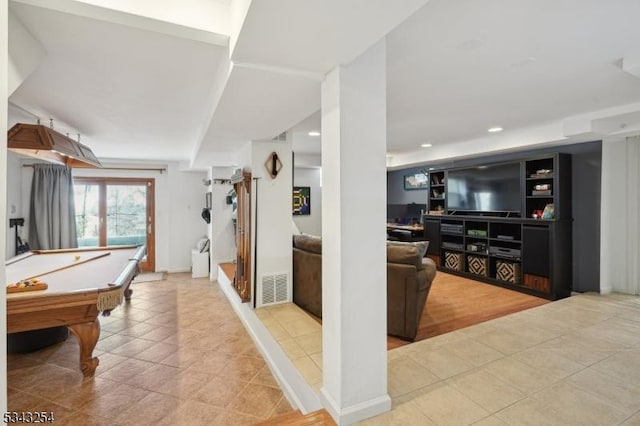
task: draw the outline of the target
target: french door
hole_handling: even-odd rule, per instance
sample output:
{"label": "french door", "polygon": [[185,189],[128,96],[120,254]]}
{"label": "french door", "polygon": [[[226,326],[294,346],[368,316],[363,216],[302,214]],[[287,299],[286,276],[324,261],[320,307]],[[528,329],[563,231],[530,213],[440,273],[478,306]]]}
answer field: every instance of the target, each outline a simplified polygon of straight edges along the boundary
{"label": "french door", "polygon": [[142,271],[151,272],[155,271],[155,239],[154,196],[155,180],[151,178],[111,178],[77,177],[74,180],[74,187],[76,222],[79,247],[94,246],[145,244],[147,248],[146,258],[139,264]]}

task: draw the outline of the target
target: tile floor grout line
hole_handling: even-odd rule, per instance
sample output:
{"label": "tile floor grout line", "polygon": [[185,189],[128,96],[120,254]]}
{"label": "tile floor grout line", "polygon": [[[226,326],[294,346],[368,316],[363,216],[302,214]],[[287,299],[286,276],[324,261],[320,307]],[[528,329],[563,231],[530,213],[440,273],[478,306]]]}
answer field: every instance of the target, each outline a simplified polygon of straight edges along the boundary
{"label": "tile floor grout line", "polygon": [[[127,342],[132,349],[128,349],[122,352],[118,352],[119,345],[107,346],[108,350],[104,351],[96,349],[94,354],[103,357],[112,356],[119,360],[130,360],[137,363],[141,363],[141,369],[135,374],[141,374],[156,365],[175,369],[177,376],[188,371],[195,373],[188,365],[174,364],[168,364],[171,355],[178,351],[189,350],[190,346],[177,340],[167,341],[171,336],[160,339],[149,339],[133,329],[144,324],[149,324],[152,328],[159,329],[163,328],[174,329],[173,336],[184,331],[188,334],[190,330],[199,329],[193,325],[211,317],[219,318],[215,321],[216,326],[206,331],[219,332],[223,343],[205,349],[205,353],[217,353],[227,356],[231,352],[241,352],[240,358],[257,362],[263,360],[262,356],[256,351],[250,338],[242,325],[234,323],[230,326],[221,321],[225,316],[235,315],[222,292],[214,291],[209,291],[209,295],[218,299],[222,303],[216,303],[217,308],[224,308],[220,313],[213,316],[206,310],[211,307],[201,306],[199,315],[191,316],[171,302],[167,309],[176,312],[172,320],[180,323],[172,326],[164,320],[136,321],[128,321],[125,325],[126,312],[118,318],[114,315],[109,321],[115,325],[111,327],[103,327],[104,334],[100,342],[109,332],[108,337],[114,336]],[[225,404],[209,405],[212,409],[219,413],[226,413],[225,418],[241,416],[247,419],[266,419],[278,409],[286,410],[283,395],[276,382],[267,382],[267,377],[261,378],[262,374],[270,374],[272,372],[264,373],[264,364],[259,368],[255,368],[242,382],[242,388],[233,395],[234,399],[249,386],[275,390],[280,393],[276,394],[277,398],[264,407],[268,410],[260,412],[260,417],[255,417],[231,408],[230,404],[233,399]],[[182,404],[198,400],[177,389],[163,389],[159,392],[154,390],[154,386],[145,386],[144,383],[129,384],[127,378],[118,376],[118,371],[114,370],[111,376],[95,378],[119,385],[126,385],[141,391],[146,395],[163,395]],[[28,362],[26,366],[49,365],[62,371],[71,371],[71,367],[57,363],[49,358],[53,355],[67,351],[65,344],[59,346],[45,357],[35,358]],[[27,395],[39,401],[56,404],[56,398],[50,398],[38,390],[34,393],[26,392],[19,388],[14,388],[18,395]],[[200,391],[213,379],[219,376],[216,369],[216,374],[208,373],[209,377],[201,383],[195,382],[190,390],[196,389]],[[76,410],[65,403],[64,407],[68,415],[88,416],[84,411]],[[122,361],[102,365],[99,374],[105,373],[117,367]],[[161,354],[162,359],[153,362],[154,353],[144,353],[153,348]],[[150,315],[163,315],[156,310],[140,310],[154,313]],[[159,303],[163,303],[162,295],[152,299]],[[224,350],[223,344],[233,345],[234,349]],[[17,372],[25,367],[20,364],[14,364]],[[139,345],[144,348],[138,351],[135,345]],[[130,409],[134,404],[128,404],[126,409]],[[92,416],[99,421],[97,413]],[[79,350],[75,346],[73,352]],[[117,330],[112,332],[106,329]],[[161,351],[167,350],[166,354]],[[139,291],[134,294],[143,293]],[[123,323],[126,327],[122,328]]]}

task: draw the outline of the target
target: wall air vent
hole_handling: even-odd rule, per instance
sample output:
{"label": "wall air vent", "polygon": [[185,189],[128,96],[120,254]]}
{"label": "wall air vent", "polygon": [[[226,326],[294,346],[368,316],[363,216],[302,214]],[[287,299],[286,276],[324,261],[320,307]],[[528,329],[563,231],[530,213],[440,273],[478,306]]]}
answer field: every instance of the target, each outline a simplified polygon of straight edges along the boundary
{"label": "wall air vent", "polygon": [[261,279],[261,297],[259,298],[261,306],[290,301],[289,294],[288,277],[286,273],[278,273],[280,274],[268,275],[263,275]]}
{"label": "wall air vent", "polygon": [[286,141],[287,139],[287,133],[285,132],[283,132],[272,139],[272,140],[277,141]]}

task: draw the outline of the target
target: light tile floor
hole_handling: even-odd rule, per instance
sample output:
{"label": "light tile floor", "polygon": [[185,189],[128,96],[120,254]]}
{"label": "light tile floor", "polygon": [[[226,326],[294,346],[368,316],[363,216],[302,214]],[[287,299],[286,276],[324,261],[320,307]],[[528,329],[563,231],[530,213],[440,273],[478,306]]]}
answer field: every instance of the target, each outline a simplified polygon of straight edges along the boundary
{"label": "light tile floor", "polygon": [[[640,425],[640,298],[622,295],[586,295],[576,296],[389,351],[389,392],[393,402],[393,411],[361,423],[375,425],[468,425],[613,424]],[[95,352],[101,359],[95,378],[83,378],[77,367],[78,347],[73,337],[64,343],[27,355],[8,356],[8,391],[10,411],[54,411],[57,423],[74,425],[183,424],[251,424],[292,410],[266,365],[219,288],[205,279],[192,280],[187,274],[171,274],[166,281],[135,284],[132,304],[116,309],[111,317],[101,319],[102,334]],[[312,387],[319,391],[322,380],[322,348],[321,325],[298,308],[290,304],[262,308],[256,312]]]}
{"label": "light tile floor", "polygon": [[[616,294],[607,295],[582,294],[388,351],[388,387],[393,405],[392,412],[361,422],[369,425],[640,425],[640,297]],[[321,326],[293,304],[258,309],[257,314],[312,387],[319,390],[322,381]]]}
{"label": "light tile floor", "polygon": [[94,378],[84,378],[78,368],[78,346],[73,336],[63,343],[29,354],[8,356],[8,405],[10,411],[54,411],[56,424],[75,425],[230,425],[253,424],[292,410],[266,364],[217,284],[204,279],[191,279],[190,274],[170,274],[165,281],[134,284],[132,301],[114,310],[110,317],[101,317],[102,333],[94,354],[99,356],[100,362]]}
{"label": "light tile floor", "polygon": [[257,309],[256,314],[285,353],[293,363],[309,385],[319,392],[322,384],[322,325],[296,305],[291,303],[268,306]]}

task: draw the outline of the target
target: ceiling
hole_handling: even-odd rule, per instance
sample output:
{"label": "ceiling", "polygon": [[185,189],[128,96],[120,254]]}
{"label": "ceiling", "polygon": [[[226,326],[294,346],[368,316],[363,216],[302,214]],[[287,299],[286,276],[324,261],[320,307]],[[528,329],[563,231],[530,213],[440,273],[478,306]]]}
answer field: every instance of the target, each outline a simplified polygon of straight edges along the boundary
{"label": "ceiling", "polygon": [[[635,22],[640,14],[640,2],[633,0],[520,0],[406,0],[400,3],[383,0],[272,0],[265,2],[242,0],[186,0],[180,3],[185,13],[167,12],[146,4],[97,0],[10,0],[10,59],[22,63],[20,83],[10,96],[9,125],[19,121],[54,118],[54,127],[63,133],[79,134],[99,158],[182,162],[192,168],[231,165],[236,151],[249,141],[269,139],[288,130],[297,154],[318,155],[321,141],[307,132],[320,129],[320,88],[324,75],[336,65],[348,63],[385,35],[387,43],[387,93],[388,163],[395,167],[490,151],[504,151],[544,144],[586,141],[640,130],[640,27]],[[488,127],[504,127],[500,134],[487,134]],[[16,25],[25,29],[26,36],[15,30]],[[420,148],[422,143],[432,143],[433,148]]]}

